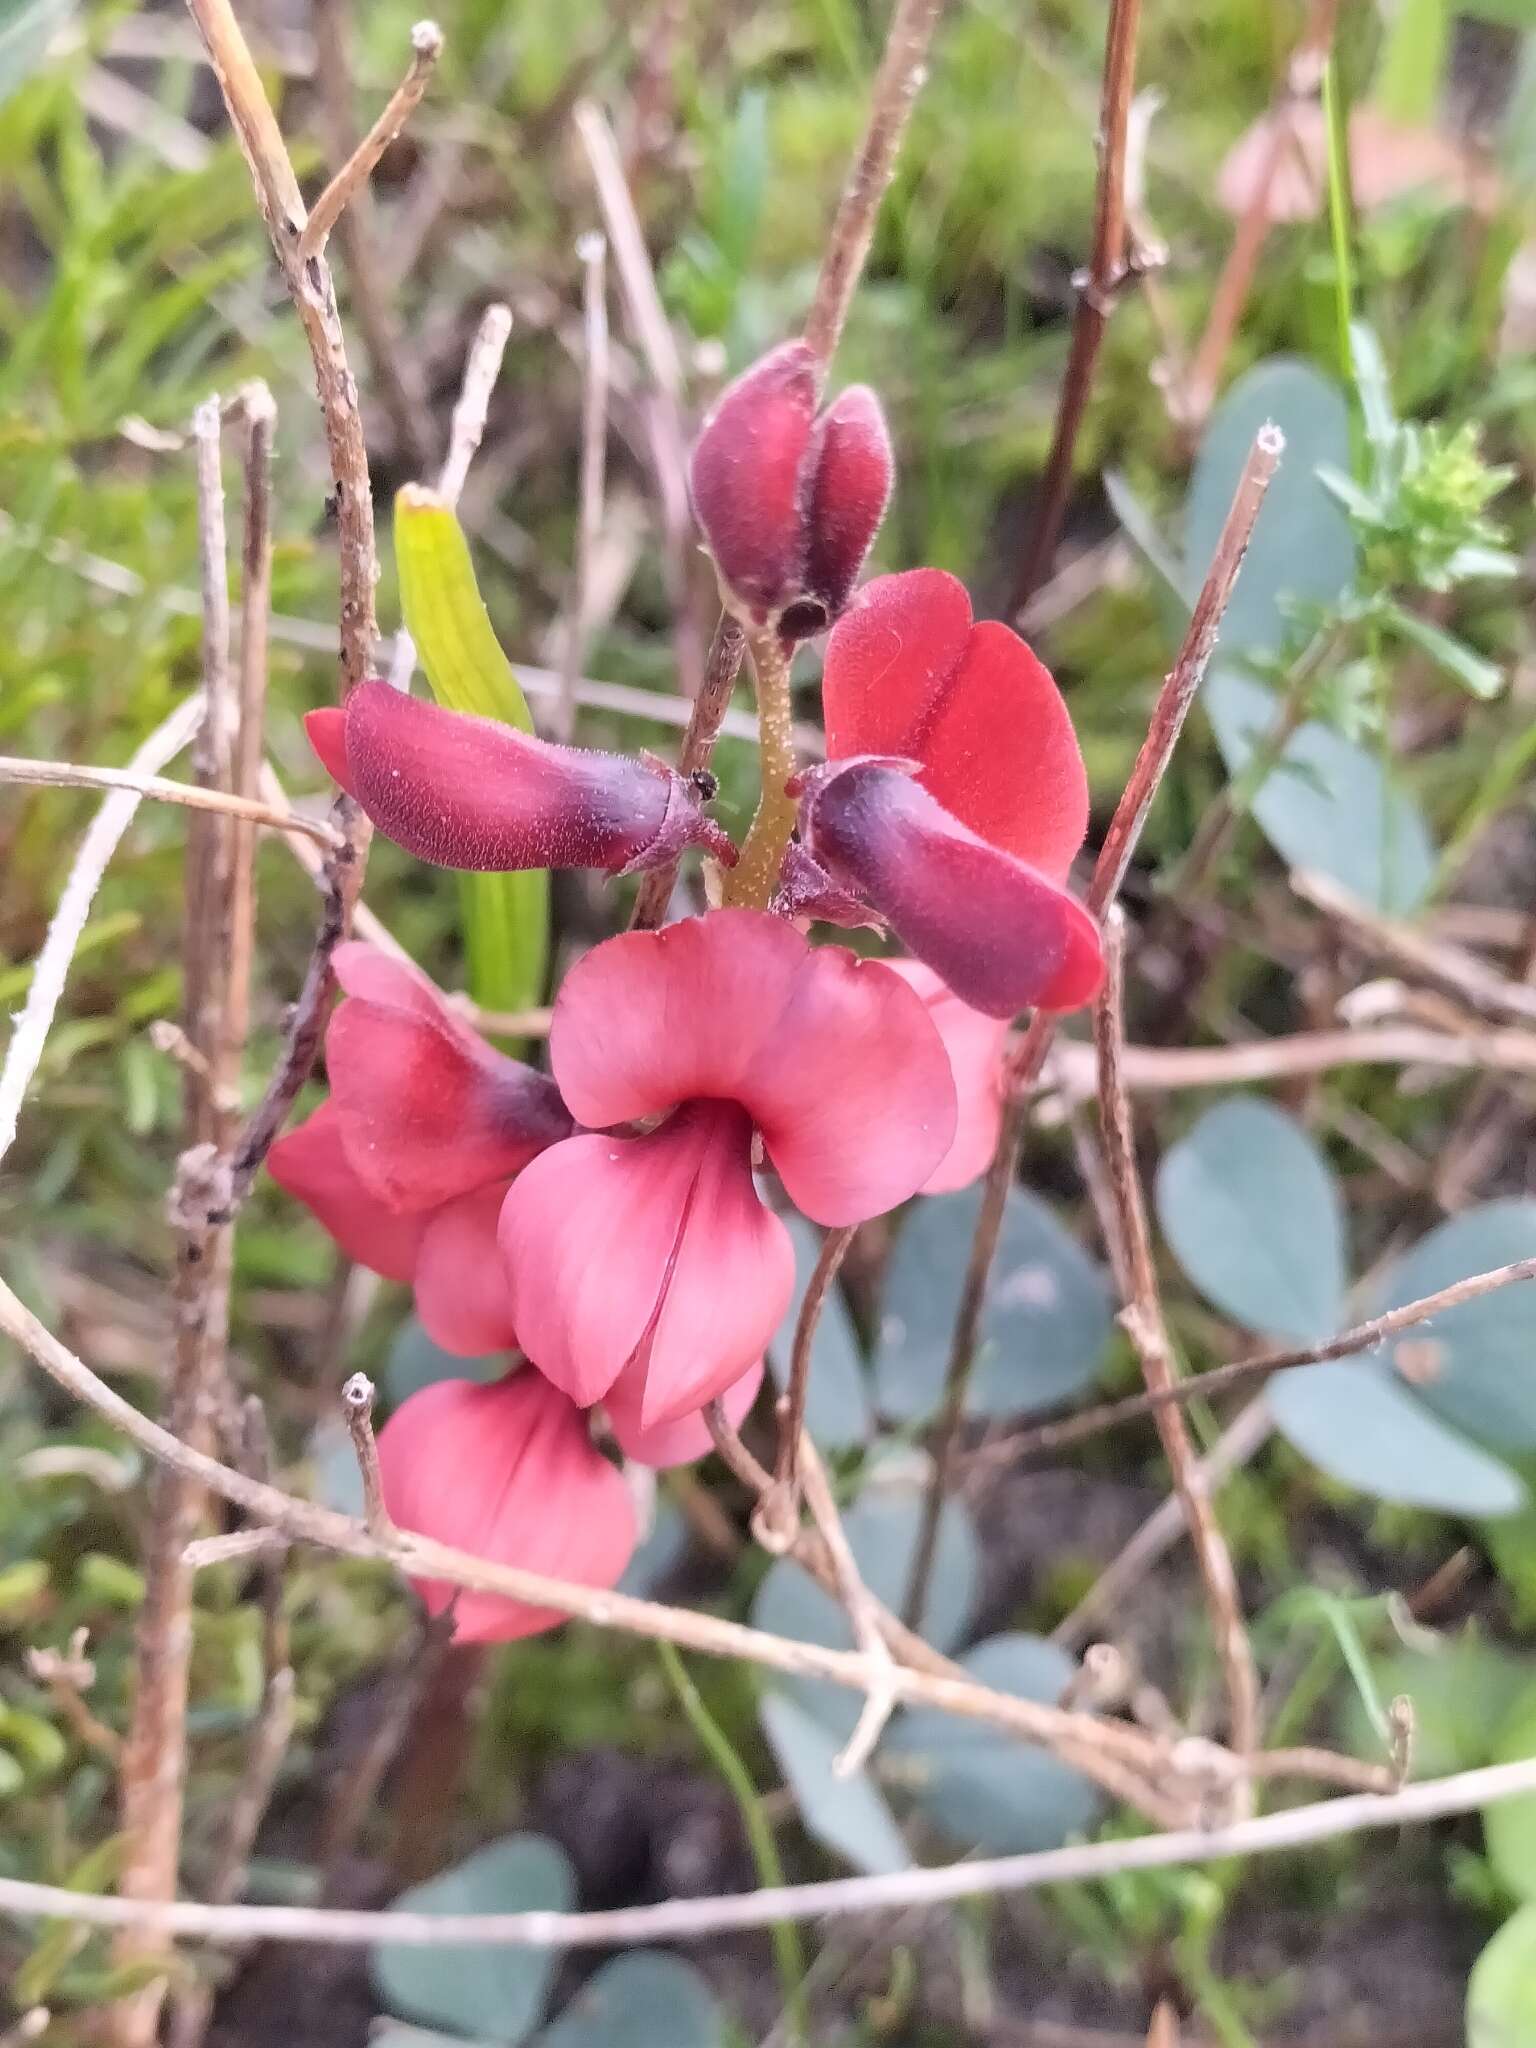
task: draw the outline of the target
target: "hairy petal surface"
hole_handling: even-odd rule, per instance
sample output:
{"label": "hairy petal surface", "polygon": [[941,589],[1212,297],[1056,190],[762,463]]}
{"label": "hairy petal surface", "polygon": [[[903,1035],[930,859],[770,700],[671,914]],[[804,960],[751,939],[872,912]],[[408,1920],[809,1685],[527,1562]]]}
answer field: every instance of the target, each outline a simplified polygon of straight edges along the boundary
{"label": "hairy petal surface", "polygon": [[965,587],[945,572],[926,568],[874,579],[864,587],[834,629],[827,646],[823,684],[828,754],[834,760],[870,753],[906,756],[920,763],[919,781],[970,830],[1058,880],[1063,880],[1087,830],[1087,778],[1069,714],[1054,680],[1022,639],[999,622],[974,623]]}
{"label": "hairy petal surface", "polygon": [[705,424],[691,457],[689,479],[695,512],[724,585],[749,613],[763,620],[796,597],[802,588],[805,554],[806,472],[821,377],[819,360],[804,342],[794,340],[769,352],[726,389]]}
{"label": "hairy petal surface", "polygon": [[347,942],[335,952],[336,974],[349,999],[335,1011],[326,1036],[327,1065],[343,1143],[355,1172],[376,1197],[403,1211],[423,1211],[494,1181],[506,1181],[547,1146],[568,1135],[573,1125],[553,1081],[490,1046],[450,1011],[426,976],[361,942]]}
{"label": "hairy petal surface", "polygon": [[643,1138],[576,1137],[550,1150],[514,1183],[501,1214],[501,1245],[512,1287],[513,1317],[522,1347],[542,1373],[584,1408],[604,1398],[626,1367],[643,1377],[640,1422],[646,1429],[697,1409],[745,1373],[765,1348],[793,1292],[793,1254],[786,1230],[757,1198],[750,1167],[750,1124],[744,1112],[728,1103],[696,1101]]}
{"label": "hairy petal surface", "polygon": [[[671,858],[687,843],[704,844],[729,862],[735,853],[723,831],[700,812],[689,790],[671,770],[626,756],[549,743],[498,721],[452,711],[369,679],[353,689],[342,712],[316,712],[305,723],[321,760],[387,836],[419,858],[458,870],[502,872],[546,868],[593,868],[613,872]],[[336,716],[344,718],[339,746]]]}
{"label": "hairy petal surface", "polygon": [[420,1216],[401,1214],[374,1194],[352,1167],[342,1140],[341,1120],[333,1101],[326,1101],[303,1123],[282,1134],[268,1151],[267,1168],[278,1185],[307,1206],[345,1255],[387,1279],[408,1283],[413,1279],[423,1230]]}
{"label": "hairy petal surface", "polygon": [[[620,1473],[593,1448],[582,1413],[538,1375],[526,1369],[491,1385],[459,1381],[441,1381],[411,1396],[392,1416],[377,1439],[385,1505],[396,1525],[489,1560],[598,1588],[614,1586],[633,1553],[637,1533],[629,1493]],[[413,1582],[431,1614],[441,1613],[455,1598],[455,1636],[463,1642],[491,1642],[527,1636],[559,1625],[565,1616],[552,1610],[423,1578]]]}
{"label": "hairy petal surface", "polygon": [[935,970],[963,1002],[994,1017],[1007,1019],[1028,1006],[1067,1011],[1093,999],[1103,977],[1099,931],[1085,910],[1052,880],[969,831],[910,776],[879,761],[851,761],[811,772],[806,778],[800,828],[812,855],[833,875],[865,896],[915,956]]}

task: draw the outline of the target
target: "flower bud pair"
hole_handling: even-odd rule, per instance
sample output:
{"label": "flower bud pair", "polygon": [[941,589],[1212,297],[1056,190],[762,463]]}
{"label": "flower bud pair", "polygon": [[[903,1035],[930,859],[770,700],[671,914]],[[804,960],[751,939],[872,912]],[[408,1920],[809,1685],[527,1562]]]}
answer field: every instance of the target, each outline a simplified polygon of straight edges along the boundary
{"label": "flower bud pair", "polygon": [[727,389],[704,426],[690,462],[690,484],[695,512],[718,570],[724,603],[748,625],[774,628],[788,642],[821,632],[845,607],[888,505],[893,471],[891,447],[879,401],[868,387],[850,387],[827,410],[817,413],[822,364],[805,342],[795,341],[769,352]]}

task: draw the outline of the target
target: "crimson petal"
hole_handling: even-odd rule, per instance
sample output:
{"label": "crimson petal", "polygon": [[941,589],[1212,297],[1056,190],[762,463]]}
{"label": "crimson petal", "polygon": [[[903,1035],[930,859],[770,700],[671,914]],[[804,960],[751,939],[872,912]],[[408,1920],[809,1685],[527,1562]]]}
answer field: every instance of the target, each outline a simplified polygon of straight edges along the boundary
{"label": "crimson petal", "polygon": [[312,716],[311,735],[318,753],[382,831],[415,856],[455,870],[503,872],[545,868],[593,868],[614,872],[670,861],[686,844],[699,843],[729,863],[735,850],[719,826],[703,815],[689,786],[661,763],[546,742],[500,722],[442,708],[373,680],[360,683],[346,699],[344,745],[338,749],[334,722]]}
{"label": "crimson petal", "polygon": [[1049,673],[1019,637],[999,622],[973,623],[969,599],[958,579],[936,569],[921,569],[871,580],[844,614],[828,641],[823,680],[828,755],[833,760],[874,753],[909,756],[921,763],[920,782],[962,824],[1058,881],[1064,878],[1087,830],[1088,792],[1082,758],[1064,701]]}
{"label": "crimson petal", "polygon": [[387,1279],[408,1282],[413,1278],[423,1229],[421,1217],[399,1213],[367,1187],[350,1163],[342,1139],[341,1120],[333,1101],[326,1101],[302,1124],[281,1135],[267,1153],[267,1167],[277,1184],[308,1207],[345,1255]]}
{"label": "crimson petal", "polygon": [[507,1181],[541,1151],[569,1134],[572,1122],[553,1081],[490,1047],[449,1011],[426,976],[361,942],[348,942],[335,952],[335,971],[349,998],[337,1009],[326,1032],[327,1065],[343,1143],[354,1171],[373,1196],[404,1212],[424,1211],[494,1181]]}
{"label": "crimson petal", "polygon": [[818,358],[804,342],[794,340],[769,352],[728,387],[706,422],[691,457],[689,479],[695,512],[724,586],[760,624],[801,593],[804,570],[807,454],[810,448],[821,374]]}
{"label": "crimson petal", "polygon": [[913,778],[878,761],[853,760],[813,771],[804,780],[800,827],[810,852],[831,874],[865,895],[911,952],[935,970],[962,1001],[995,1018],[1009,1017],[1030,1006],[1059,1012],[1090,1002],[1102,980],[1102,953],[1098,930],[1084,908],[1046,876],[966,829]]}
{"label": "crimson petal", "polygon": [[437,1346],[456,1357],[479,1357],[518,1348],[512,1319],[510,1289],[498,1245],[498,1221],[508,1184],[499,1182],[442,1205],[426,1218],[414,1275],[415,1304],[422,1327]]}

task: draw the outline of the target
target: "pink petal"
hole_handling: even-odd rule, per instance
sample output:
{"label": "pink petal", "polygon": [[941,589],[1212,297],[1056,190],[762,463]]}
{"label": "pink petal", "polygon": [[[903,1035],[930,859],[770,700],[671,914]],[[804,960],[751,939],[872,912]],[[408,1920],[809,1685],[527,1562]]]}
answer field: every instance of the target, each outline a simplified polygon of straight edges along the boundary
{"label": "pink petal", "polygon": [[572,1125],[553,1082],[489,1046],[449,1011],[427,977],[355,941],[337,949],[336,971],[349,999],[338,1008],[326,1032],[327,1065],[346,1152],[357,1174],[377,1197],[404,1211],[422,1211],[491,1182],[507,1180],[539,1152],[569,1133]]}
{"label": "pink petal", "polygon": [[[372,680],[356,686],[346,701],[344,763],[353,793],[376,825],[409,852],[440,865],[472,872],[591,867],[613,872],[646,864],[659,849],[669,857],[692,840],[730,856],[730,843],[718,826],[702,815],[691,792],[672,771],[624,756],[547,743],[503,723],[445,709]],[[315,743],[335,757],[333,728]]]}
{"label": "pink petal", "polygon": [[918,997],[879,962],[865,961],[838,946],[809,949],[792,997],[741,1086],[769,1155],[792,1200],[805,1215],[826,1226],[843,1226],[883,1213],[915,1193],[946,1156],[955,1133],[955,1090],[944,1048]]}
{"label": "pink petal", "polygon": [[949,1059],[956,1092],[957,1112],[955,1139],[948,1153],[919,1191],[927,1195],[951,1192],[971,1184],[987,1167],[995,1151],[1003,1112],[1002,1065],[1009,1024],[967,1006],[930,969],[917,961],[894,959],[881,963],[904,980],[922,1000]]}
{"label": "pink petal", "polygon": [[823,686],[829,758],[867,753],[901,754],[921,762],[920,782],[969,829],[1057,880],[1063,880],[1087,830],[1088,792],[1082,758],[1064,701],[1049,673],[1020,638],[1000,622],[973,623],[964,586],[942,572],[924,569],[872,580],[836,627],[828,643]]}
{"label": "pink petal", "polygon": [[640,1401],[645,1428],[697,1409],[743,1374],[762,1353],[793,1291],[793,1255],[786,1231],[757,1199],[750,1172],[750,1126],[745,1113],[720,1102],[689,1105],[642,1139],[578,1136],[550,1150],[514,1183],[502,1212],[501,1243],[512,1285],[513,1316],[522,1346],[541,1372],[584,1408],[604,1398],[625,1367],[640,1358],[647,1385]]}
{"label": "pink petal", "polygon": [[498,1244],[498,1222],[508,1183],[498,1182],[447,1203],[426,1218],[414,1276],[415,1302],[420,1322],[433,1342],[454,1356],[477,1357],[518,1348],[512,1320],[510,1287]]}
{"label": "pink petal", "polygon": [[[709,1455],[715,1446],[702,1412],[686,1415],[674,1422],[647,1429],[641,1425],[641,1412],[645,1388],[645,1370],[629,1367],[605,1396],[604,1405],[612,1433],[626,1457],[656,1470],[691,1463]],[[761,1359],[739,1381],[727,1388],[722,1398],[727,1418],[733,1428],[738,1428],[754,1404],[764,1373]]]}
{"label": "pink petal", "polygon": [[786,920],[757,911],[733,908],[679,921],[658,931],[624,934],[589,951],[567,975],[556,1001],[550,1036],[550,1063],[564,1097],[579,1122],[599,1128],[662,1112],[691,1097],[734,1098],[760,1044],[772,1036],[810,951],[805,940]]}
{"label": "pink petal", "polygon": [[915,955],[935,970],[962,1001],[994,1017],[1008,1018],[1027,1006],[1066,1011],[1092,1000],[1103,974],[1098,930],[1082,906],[1045,876],[976,836],[940,806],[913,778],[880,762],[855,761],[819,770],[807,777],[800,824],[812,855],[836,878],[859,890]]}
{"label": "pink petal", "polygon": [[725,587],[762,620],[800,593],[805,553],[806,467],[821,374],[818,359],[802,341],[779,346],[750,367],[725,391],[705,424],[691,457],[689,481],[695,512]]}
{"label": "pink petal", "polygon": [[[490,1385],[459,1381],[441,1381],[415,1394],[396,1411],[378,1437],[379,1460],[386,1508],[398,1526],[494,1562],[602,1589],[615,1585],[631,1557],[637,1535],[629,1493],[621,1474],[593,1448],[582,1413],[530,1369]],[[413,1582],[431,1614],[454,1605],[456,1639],[468,1642],[511,1640],[556,1626],[565,1618],[558,1612],[428,1579]]]}
{"label": "pink petal", "polygon": [[349,1162],[342,1143],[341,1122],[333,1102],[326,1101],[302,1124],[281,1135],[268,1152],[267,1167],[277,1184],[309,1208],[346,1256],[391,1280],[408,1282],[413,1278],[422,1232],[421,1218],[401,1214],[386,1205],[364,1185]]}

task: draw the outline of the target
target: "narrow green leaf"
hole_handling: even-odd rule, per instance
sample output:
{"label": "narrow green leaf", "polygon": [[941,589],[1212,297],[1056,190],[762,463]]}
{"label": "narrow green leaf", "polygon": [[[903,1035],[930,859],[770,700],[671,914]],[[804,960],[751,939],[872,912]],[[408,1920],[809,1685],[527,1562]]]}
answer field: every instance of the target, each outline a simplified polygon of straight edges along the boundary
{"label": "narrow green leaf", "polygon": [[396,494],[394,530],[402,612],[436,699],[450,709],[500,720],[531,733],[534,721],[524,694],[492,628],[478,588],[467,542],[452,508],[438,494],[418,485],[409,485]]}
{"label": "narrow green leaf", "polygon": [[[402,611],[436,699],[450,710],[495,719],[532,733],[533,721],[527,700],[494,633],[476,581],[467,541],[452,508],[436,493],[412,484],[396,494],[395,539]],[[460,879],[468,990],[477,1002],[497,1011],[517,1011],[537,1004],[544,990],[549,948],[549,883],[546,871],[463,875]]]}
{"label": "narrow green leaf", "polygon": [[1491,700],[1502,691],[1505,678],[1500,668],[1477,653],[1464,642],[1434,623],[1393,603],[1386,612],[1391,626],[1399,636],[1417,647],[1472,695],[1482,700]]}

